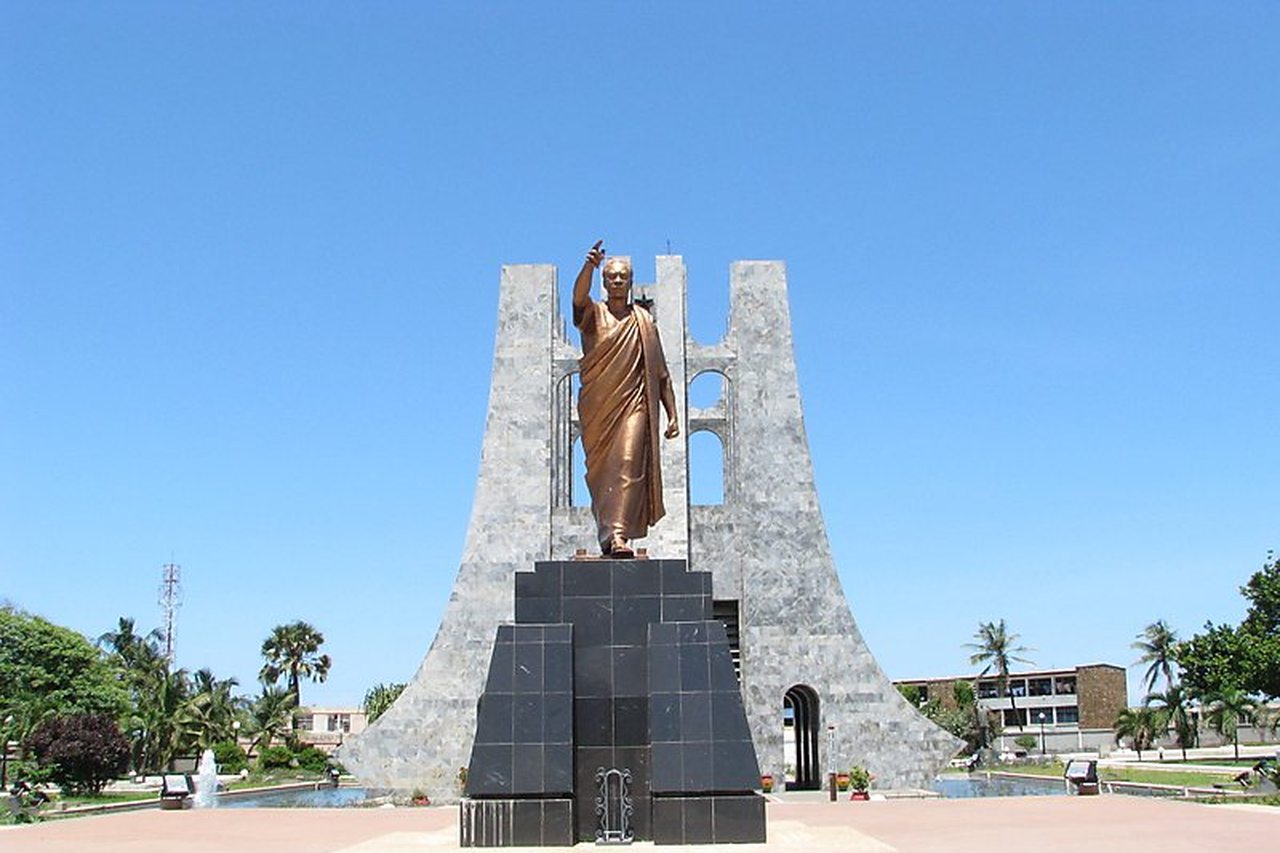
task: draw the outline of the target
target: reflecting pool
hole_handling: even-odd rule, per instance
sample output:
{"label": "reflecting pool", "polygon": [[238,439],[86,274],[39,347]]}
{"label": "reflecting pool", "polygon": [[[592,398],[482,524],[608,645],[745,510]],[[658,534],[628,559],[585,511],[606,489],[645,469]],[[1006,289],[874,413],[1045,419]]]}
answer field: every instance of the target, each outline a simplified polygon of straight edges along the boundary
{"label": "reflecting pool", "polygon": [[935,778],[933,789],[947,798],[1007,797],[1012,796],[1064,796],[1068,793],[1063,780],[1054,778],[1034,779],[1001,777],[997,776],[989,778],[984,775],[967,775],[949,774]]}
{"label": "reflecting pool", "polygon": [[[1063,779],[1054,777],[1032,778],[995,776],[989,777],[981,773],[972,775],[946,774],[935,779],[933,789],[945,798],[966,798],[989,797],[1075,795],[1067,787]],[[1119,795],[1169,798],[1181,796],[1184,789],[1173,786],[1151,786],[1142,784],[1104,781],[1101,785],[1101,793]]]}
{"label": "reflecting pool", "polygon": [[224,795],[218,802],[219,808],[338,808],[363,806],[370,793],[363,787],[341,787],[337,788],[323,787],[318,789],[296,789],[258,793],[247,795]]}

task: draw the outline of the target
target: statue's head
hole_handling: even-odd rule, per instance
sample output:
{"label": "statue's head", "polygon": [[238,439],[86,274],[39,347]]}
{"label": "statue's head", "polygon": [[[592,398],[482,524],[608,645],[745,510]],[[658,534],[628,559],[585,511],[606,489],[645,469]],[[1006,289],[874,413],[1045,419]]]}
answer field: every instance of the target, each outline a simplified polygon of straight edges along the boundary
{"label": "statue's head", "polygon": [[602,278],[604,291],[607,297],[628,297],[632,285],[633,273],[630,258],[623,256],[611,256],[604,262],[602,269]]}

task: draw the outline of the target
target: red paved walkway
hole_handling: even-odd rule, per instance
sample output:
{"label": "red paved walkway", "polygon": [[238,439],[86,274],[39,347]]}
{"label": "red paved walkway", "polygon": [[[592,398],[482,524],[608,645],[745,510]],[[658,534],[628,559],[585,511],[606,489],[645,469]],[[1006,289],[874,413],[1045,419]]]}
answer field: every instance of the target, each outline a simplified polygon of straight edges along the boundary
{"label": "red paved walkway", "polygon": [[[997,798],[962,800],[903,800],[868,803],[777,802],[769,804],[769,844],[715,848],[723,851],[829,851],[879,853],[930,851],[989,853],[1016,851],[1095,853],[1102,851],[1151,851],[1161,853],[1280,850],[1280,808],[1210,806],[1126,796]],[[229,809],[164,812],[153,810],[51,822],[32,826],[0,828],[0,851],[55,853],[198,853],[229,851],[254,853],[401,853],[408,851],[457,849],[456,808],[410,809]]]}

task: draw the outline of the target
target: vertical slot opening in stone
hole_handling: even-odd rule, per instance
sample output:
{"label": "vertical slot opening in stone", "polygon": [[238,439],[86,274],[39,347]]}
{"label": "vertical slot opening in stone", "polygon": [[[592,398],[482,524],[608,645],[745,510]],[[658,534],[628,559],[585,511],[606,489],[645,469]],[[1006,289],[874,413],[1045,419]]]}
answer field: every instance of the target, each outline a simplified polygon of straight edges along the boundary
{"label": "vertical slot opening in stone", "polygon": [[701,429],[689,437],[689,499],[691,505],[719,505],[724,503],[724,450],[720,438],[716,433]]}

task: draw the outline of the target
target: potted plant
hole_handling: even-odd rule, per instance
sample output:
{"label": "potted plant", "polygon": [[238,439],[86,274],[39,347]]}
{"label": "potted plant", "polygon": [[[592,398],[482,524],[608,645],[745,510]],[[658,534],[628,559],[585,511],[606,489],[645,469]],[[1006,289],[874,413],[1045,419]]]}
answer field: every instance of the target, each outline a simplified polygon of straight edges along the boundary
{"label": "potted plant", "polygon": [[869,787],[873,779],[872,775],[861,765],[854,765],[847,774],[849,786],[853,789],[850,800],[869,800]]}
{"label": "potted plant", "polygon": [[761,774],[761,788],[764,793],[771,793],[773,790],[774,782],[773,775],[769,773]]}
{"label": "potted plant", "polygon": [[849,790],[851,778],[849,772],[838,772],[836,775],[836,779],[838,790],[842,792]]}
{"label": "potted plant", "polygon": [[429,796],[420,789],[414,789],[411,795],[410,801],[413,806],[429,806],[431,802]]}

